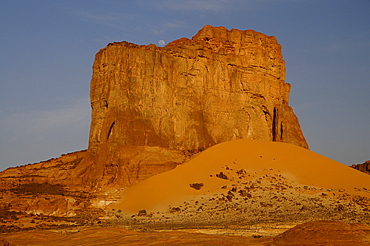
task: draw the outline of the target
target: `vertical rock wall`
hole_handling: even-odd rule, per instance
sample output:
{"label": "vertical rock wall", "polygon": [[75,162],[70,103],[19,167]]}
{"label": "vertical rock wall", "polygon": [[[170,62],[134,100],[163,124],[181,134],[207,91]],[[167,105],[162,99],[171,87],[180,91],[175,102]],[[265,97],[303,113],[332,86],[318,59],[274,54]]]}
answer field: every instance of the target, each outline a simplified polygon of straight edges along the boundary
{"label": "vertical rock wall", "polygon": [[[126,179],[136,172],[136,180],[145,169],[142,163],[172,163],[169,168],[183,161],[183,153],[188,152],[196,152],[222,142],[243,138],[285,142],[308,148],[307,144],[300,128],[298,120],[289,104],[290,85],[285,82],[285,68],[280,46],[275,38],[251,30],[243,31],[234,29],[230,31],[222,27],[205,26],[192,39],[182,38],[172,42],[162,48],[154,45],[141,46],[126,42],[113,43],[98,52],[95,59],[91,84],[91,94],[92,116],[89,145],[90,161],[101,167],[95,167],[96,172],[126,173]],[[137,160],[131,161],[135,155]],[[144,153],[144,157],[137,157]]]}

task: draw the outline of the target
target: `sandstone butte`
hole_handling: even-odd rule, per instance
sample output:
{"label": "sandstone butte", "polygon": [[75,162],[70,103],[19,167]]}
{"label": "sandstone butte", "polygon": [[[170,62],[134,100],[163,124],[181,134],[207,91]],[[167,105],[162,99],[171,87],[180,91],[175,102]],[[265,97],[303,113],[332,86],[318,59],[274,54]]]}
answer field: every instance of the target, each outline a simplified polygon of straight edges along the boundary
{"label": "sandstone butte", "polygon": [[66,186],[73,190],[96,191],[103,189],[128,187],[156,174],[175,168],[195,154],[221,142],[239,139],[252,139],[290,143],[304,148],[308,148],[297,118],[289,104],[290,84],[285,82],[285,66],[281,51],[281,46],[274,37],[251,30],[244,31],[206,25],[192,39],[181,38],[161,47],[153,45],[138,45],[126,42],[115,42],[100,50],[96,55],[94,63],[90,94],[91,98],[92,114],[88,149],[64,155],[59,158],[35,164],[8,169],[0,173],[2,188],[7,189],[20,187],[30,183]]}

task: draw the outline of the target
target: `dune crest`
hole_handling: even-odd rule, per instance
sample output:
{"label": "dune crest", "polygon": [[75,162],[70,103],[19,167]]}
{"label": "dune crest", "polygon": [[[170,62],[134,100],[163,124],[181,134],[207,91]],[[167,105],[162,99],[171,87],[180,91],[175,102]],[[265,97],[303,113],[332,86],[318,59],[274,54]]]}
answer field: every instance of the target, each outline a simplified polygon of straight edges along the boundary
{"label": "dune crest", "polygon": [[[204,196],[213,196],[221,192],[225,186],[231,187],[244,186],[246,190],[251,190],[251,181],[258,179],[263,183],[262,177],[275,179],[280,178],[280,183],[288,184],[298,194],[313,194],[326,192],[328,196],[342,193],[351,196],[357,196],[370,197],[370,176],[355,170],[340,163],[308,150],[291,144],[256,140],[247,140],[243,139],[221,143],[206,150],[188,162],[179,166],[174,169],[150,178],[123,191],[121,200],[112,207],[134,213],[142,209],[149,211],[166,210],[170,206],[184,202]],[[271,181],[266,186],[274,185]],[[194,188],[198,184],[198,189]]]}

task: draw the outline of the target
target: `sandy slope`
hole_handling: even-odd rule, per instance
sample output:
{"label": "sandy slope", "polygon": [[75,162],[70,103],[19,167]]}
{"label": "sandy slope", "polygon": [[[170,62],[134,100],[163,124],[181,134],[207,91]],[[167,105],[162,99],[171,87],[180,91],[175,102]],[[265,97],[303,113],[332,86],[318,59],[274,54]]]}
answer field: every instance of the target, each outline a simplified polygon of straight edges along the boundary
{"label": "sandy slope", "polygon": [[41,231],[17,232],[4,234],[0,235],[0,245],[35,245],[39,246],[48,245],[61,246],[74,245],[72,246],[83,245],[95,246],[102,245],[226,245],[268,246],[324,245],[349,246],[364,246],[370,244],[370,227],[362,224],[347,224],[342,222],[324,221],[303,223],[275,237],[260,237],[240,236],[220,235],[200,233],[192,233],[181,231],[135,231],[117,227],[90,227],[82,228],[72,231]]}
{"label": "sandy slope", "polygon": [[[370,176],[330,159],[308,150],[294,145],[277,142],[269,142],[254,140],[237,140],[216,145],[206,150],[190,161],[170,171],[157,175],[127,189],[121,195],[121,200],[110,208],[122,209],[122,211],[136,213],[143,208],[149,211],[165,211],[169,205],[191,200],[193,197],[205,196],[220,191],[222,186],[236,184],[241,177],[234,173],[243,173],[243,181],[251,179],[258,175],[282,177],[290,182],[295,186],[323,187],[326,191],[330,190],[344,192],[349,195],[358,195],[364,197],[370,197]],[[189,186],[195,183],[204,185],[198,190]],[[227,179],[221,178],[220,172],[226,175]]]}
{"label": "sandy slope", "polygon": [[[169,245],[196,245],[200,246],[213,245],[229,245],[262,246],[264,242],[268,242],[272,241],[272,238],[261,239],[255,238],[248,238],[240,236],[214,235],[210,235],[199,233],[189,233],[176,231],[160,232],[139,232],[118,228],[109,227],[107,228],[91,228],[83,229],[80,231],[68,234],[58,232],[48,231],[17,232],[3,235],[5,240],[9,242],[11,246],[17,245],[40,246],[47,246],[51,245],[58,246],[68,246],[66,245],[80,246],[127,245],[154,245],[158,246]],[[0,236],[0,243],[2,242]]]}
{"label": "sandy slope", "polygon": [[[369,245],[370,207],[370,176],[308,150],[290,144],[249,140],[238,140],[220,144],[206,150],[188,162],[172,170],[150,178],[123,191],[119,194],[114,193],[114,197],[121,197],[116,203],[107,208],[106,215],[95,228],[81,228],[76,231],[38,231],[7,233],[0,235],[12,245],[177,245],[297,245],[301,242],[312,245],[324,245]],[[344,224],[340,221],[356,223],[352,225]],[[145,209],[146,213],[137,213]]]}

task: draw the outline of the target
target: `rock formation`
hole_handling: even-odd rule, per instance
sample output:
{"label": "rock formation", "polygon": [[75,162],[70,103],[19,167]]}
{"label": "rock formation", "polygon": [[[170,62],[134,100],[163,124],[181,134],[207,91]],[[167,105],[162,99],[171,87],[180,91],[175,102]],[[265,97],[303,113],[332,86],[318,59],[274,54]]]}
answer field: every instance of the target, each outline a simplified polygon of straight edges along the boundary
{"label": "rock formation", "polygon": [[365,173],[370,174],[370,160],[367,161],[361,164],[352,164],[351,167]]}
{"label": "rock formation", "polygon": [[[69,192],[127,187],[156,174],[172,169],[197,153],[215,144],[236,139],[254,139],[285,142],[308,148],[297,118],[289,104],[290,85],[285,82],[285,68],[280,46],[275,38],[251,30],[243,31],[234,29],[228,30],[222,27],[205,26],[192,39],[184,38],[171,42],[164,47],[158,47],[154,45],[138,45],[126,42],[111,43],[96,54],[91,83],[91,95],[92,117],[88,150],[69,154],[53,160],[6,170],[0,174],[3,190],[22,191],[25,184],[42,184],[45,188],[60,185]],[[64,198],[65,207],[81,209],[82,202]],[[17,200],[21,210],[23,201]],[[73,194],[83,200],[85,196]],[[68,212],[60,210],[61,215]]]}
{"label": "rock formation", "polygon": [[285,82],[285,68],[280,46],[275,38],[251,30],[243,31],[234,29],[230,31],[222,27],[205,26],[192,39],[182,38],[172,42],[163,48],[152,45],[137,45],[125,42],[113,43],[98,52],[95,59],[91,84],[91,94],[92,116],[89,145],[89,165],[85,167],[86,179],[90,181],[93,177],[105,175],[105,184],[119,182],[123,185],[129,185],[156,173],[159,164],[161,171],[170,169],[184,161],[184,152],[198,152],[218,143],[238,139],[254,139],[286,142],[308,148],[297,119],[289,104],[290,85]]}
{"label": "rock formation", "polygon": [[171,42],[165,47],[161,48],[154,45],[140,46],[125,42],[110,44],[96,55],[91,86],[92,118],[89,145],[89,150],[96,155],[104,149],[113,154],[123,146],[155,146],[178,150],[187,150],[204,149],[221,142],[244,138],[287,142],[307,148],[307,144],[300,129],[297,119],[288,104],[290,85],[284,82],[285,76],[285,69],[280,46],[275,39],[254,31],[228,30],[222,27],[205,26],[191,40],[184,38]]}

